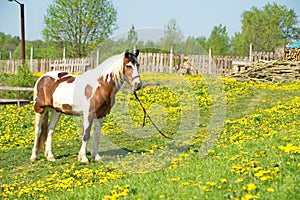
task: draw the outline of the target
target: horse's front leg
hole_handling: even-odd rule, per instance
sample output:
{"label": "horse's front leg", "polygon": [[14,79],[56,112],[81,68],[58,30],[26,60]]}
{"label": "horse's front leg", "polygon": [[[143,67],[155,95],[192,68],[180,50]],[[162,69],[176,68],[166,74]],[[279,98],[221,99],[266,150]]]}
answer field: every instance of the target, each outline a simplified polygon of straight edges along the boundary
{"label": "horse's front leg", "polygon": [[99,140],[100,135],[101,131],[101,129],[103,121],[104,118],[98,118],[100,119],[95,119],[94,122],[94,133],[93,140],[92,151],[91,153],[93,157],[94,157],[96,162],[101,162],[102,160],[102,159],[98,152]]}
{"label": "horse's front leg", "polygon": [[89,162],[88,158],[86,157],[86,153],[88,141],[90,138],[90,132],[93,120],[91,119],[89,120],[88,114],[84,114],[83,134],[82,137],[82,144],[81,148],[79,152],[78,159],[80,162],[87,163]]}

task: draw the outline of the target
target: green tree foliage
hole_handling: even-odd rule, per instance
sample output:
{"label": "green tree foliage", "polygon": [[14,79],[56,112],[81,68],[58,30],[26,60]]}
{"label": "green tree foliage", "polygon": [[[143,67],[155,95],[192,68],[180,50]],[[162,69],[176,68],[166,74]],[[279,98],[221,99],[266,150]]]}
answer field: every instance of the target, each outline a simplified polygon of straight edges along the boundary
{"label": "green tree foliage", "polygon": [[221,24],[219,25],[214,27],[208,40],[207,41],[207,46],[210,48],[212,48],[214,56],[215,55],[228,55],[230,47],[230,39],[227,32],[226,27]]}
{"label": "green tree foliage", "polygon": [[[41,40],[36,40],[34,41],[26,41],[25,50],[25,56],[28,60],[30,58],[31,52],[31,48],[32,46],[34,50],[33,53],[33,57],[34,59],[51,58],[58,58],[58,56],[53,56],[61,52],[57,51],[58,50],[52,51],[57,53],[55,54],[51,53],[51,52],[49,49],[51,48],[51,44],[44,42]],[[19,44],[15,49],[12,58],[15,59],[20,59],[21,57],[21,43],[19,43]],[[60,55],[59,58],[61,57]],[[62,52],[61,53],[62,55]]]}
{"label": "green tree foliage", "polygon": [[100,51],[100,62],[101,62],[110,57],[114,55],[119,54],[123,52],[128,49],[128,50],[133,51],[135,47],[139,48],[140,51],[143,46],[144,46],[144,42],[138,40],[138,34],[134,26],[135,25],[132,25],[129,31],[125,34],[121,36],[119,36],[115,38],[110,38],[103,41],[89,54],[89,56],[94,57],[96,56],[96,51]]}
{"label": "green tree foliage", "polygon": [[188,55],[195,55],[199,54],[203,55],[207,54],[207,52],[203,46],[198,42],[198,38],[188,37],[187,37],[185,41],[183,41],[179,50],[180,51],[176,51],[176,53],[182,53]]}
{"label": "green tree foliage", "polygon": [[132,25],[128,33],[127,40],[129,43],[136,43],[138,40],[138,35],[135,29],[134,25]]}
{"label": "green tree foliage", "polygon": [[117,12],[110,0],[55,0],[53,4],[48,9],[44,19],[46,27],[43,31],[43,34],[47,41],[51,41],[61,48],[62,50],[64,46],[67,48],[67,57],[82,57],[87,55],[89,51],[102,41],[108,37],[116,27],[116,20]]}
{"label": "green tree foliage", "polygon": [[9,52],[11,51],[13,52],[20,43],[20,41],[19,37],[14,37],[10,35],[7,35],[1,32],[0,33],[0,49],[1,59],[9,59]]}
{"label": "green tree foliage", "polygon": [[179,47],[181,42],[182,42],[183,36],[183,34],[178,24],[176,19],[175,18],[171,18],[168,23],[165,27],[164,38],[162,38],[161,45],[162,43],[162,48],[169,50],[172,45],[174,49],[175,49]]}
{"label": "green tree foliage", "polygon": [[[51,58],[61,58],[63,53],[63,50],[58,51],[57,48],[57,43],[51,42],[52,41],[45,42],[41,40],[37,40],[33,41],[26,41],[25,50],[25,55],[28,60],[30,57],[31,49],[32,45],[34,49],[34,53],[33,57],[34,59]],[[12,59],[21,59],[21,42],[19,38],[20,37],[15,36],[7,35],[4,33],[0,32],[0,48],[1,60],[5,60],[9,59],[9,53],[11,50],[12,54]]]}
{"label": "green tree foliage", "polygon": [[293,9],[289,9],[285,6],[282,6],[275,3],[269,3],[261,9],[256,7],[252,7],[250,11],[245,11],[242,15],[242,33],[236,33],[234,38],[232,39],[233,53],[241,55],[247,55],[249,50],[250,43],[254,44],[253,45],[254,51],[273,51],[276,46],[286,45],[299,39],[300,30],[297,26],[297,16]]}
{"label": "green tree foliage", "polygon": [[198,37],[195,39],[200,46],[207,51],[208,51],[209,47],[208,46],[206,37],[202,36],[200,37]]}

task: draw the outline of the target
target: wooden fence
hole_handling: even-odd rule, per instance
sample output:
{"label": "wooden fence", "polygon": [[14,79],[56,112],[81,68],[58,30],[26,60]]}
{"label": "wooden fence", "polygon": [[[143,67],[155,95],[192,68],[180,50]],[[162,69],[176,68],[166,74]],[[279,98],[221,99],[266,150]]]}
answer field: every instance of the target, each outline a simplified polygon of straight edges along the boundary
{"label": "wooden fence", "polygon": [[181,55],[173,55],[172,59],[170,54],[145,53],[144,53],[139,56],[140,70],[143,72],[164,72],[171,73],[173,72],[197,74],[224,74],[233,72],[234,65],[233,61],[246,62],[250,61],[248,57],[242,57],[220,56],[198,55],[187,55],[189,56]]}
{"label": "wooden fence", "polygon": [[270,52],[252,52],[252,57],[251,62],[258,62],[260,60],[266,60],[268,61],[272,60],[281,59],[278,54],[277,56],[276,53]]}
{"label": "wooden fence", "polygon": [[[30,71],[33,73],[52,71],[67,71],[71,72],[76,73],[84,72],[90,69],[91,65],[90,64],[90,59],[84,58],[76,58],[72,59],[28,59],[25,61],[30,67]],[[22,65],[22,61],[20,60],[0,60],[0,71],[8,73],[17,73],[18,67]]]}
{"label": "wooden fence", "polygon": [[[177,55],[171,54],[149,53],[141,53],[139,57],[140,68],[141,72],[153,72],[178,73],[207,74],[225,74],[230,73],[235,70],[235,65],[259,61],[260,59],[267,60],[277,59],[274,53],[264,52],[252,52],[251,58],[247,57],[225,56],[199,55]],[[84,72],[97,66],[95,59],[87,58],[76,58],[72,59],[29,59],[25,61],[30,67],[31,72],[35,73],[59,70],[77,73]],[[0,60],[0,71],[8,73],[16,73],[19,65],[21,67],[21,60]]]}

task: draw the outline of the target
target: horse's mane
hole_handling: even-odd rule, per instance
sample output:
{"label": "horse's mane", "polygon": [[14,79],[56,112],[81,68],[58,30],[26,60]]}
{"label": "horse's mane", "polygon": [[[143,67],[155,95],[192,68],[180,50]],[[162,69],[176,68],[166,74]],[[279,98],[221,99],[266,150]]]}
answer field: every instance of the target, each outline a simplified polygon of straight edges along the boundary
{"label": "horse's mane", "polygon": [[104,61],[99,65],[95,68],[98,69],[101,74],[105,73],[106,72],[110,69],[112,69],[112,70],[116,68],[121,67],[123,63],[123,52],[122,54],[116,55],[113,56],[109,58]]}
{"label": "horse's mane", "polygon": [[82,74],[78,76],[78,80],[83,79],[91,84],[92,84],[101,76],[105,76],[105,78],[107,74],[113,73],[113,75],[116,79],[116,81],[120,82],[120,75],[122,74],[118,73],[122,70],[123,60],[124,53],[120,53],[122,54],[115,55],[111,57],[110,57],[104,61],[99,65],[96,68],[89,70]]}
{"label": "horse's mane", "polygon": [[95,68],[86,72],[83,74],[81,75],[87,75],[90,77],[96,76],[98,77],[102,75],[110,74],[112,71],[114,75],[119,75],[119,71],[122,70],[123,60],[124,53],[120,53],[122,54],[115,55],[105,60],[99,65]]}

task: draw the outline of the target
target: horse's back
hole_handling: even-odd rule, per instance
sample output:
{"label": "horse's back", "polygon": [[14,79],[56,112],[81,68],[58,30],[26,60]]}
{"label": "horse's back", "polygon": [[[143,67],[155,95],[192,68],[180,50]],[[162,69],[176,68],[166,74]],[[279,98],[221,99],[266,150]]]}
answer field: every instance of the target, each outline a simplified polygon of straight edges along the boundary
{"label": "horse's back", "polygon": [[[49,106],[52,107],[56,107],[57,99],[56,101],[57,92],[61,93],[61,94],[57,96],[61,96],[60,100],[65,99],[66,99],[67,95],[67,92],[71,90],[75,80],[76,80],[76,77],[66,72],[58,71],[52,71],[45,74],[39,78],[35,85],[34,92],[34,107],[35,111],[39,113],[43,112],[45,107]],[[65,88],[63,90],[63,92],[61,88]]]}
{"label": "horse's back", "polygon": [[[51,71],[44,74],[39,78],[35,84],[35,88],[36,88],[41,84],[45,84],[45,83],[49,82],[57,82],[55,81],[62,82],[67,81],[72,82],[74,81],[76,77],[72,75],[67,72],[61,71]],[[48,81],[46,82],[45,81],[45,79],[48,79]]]}

